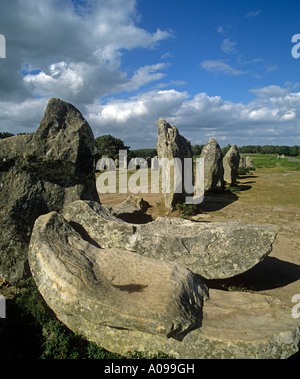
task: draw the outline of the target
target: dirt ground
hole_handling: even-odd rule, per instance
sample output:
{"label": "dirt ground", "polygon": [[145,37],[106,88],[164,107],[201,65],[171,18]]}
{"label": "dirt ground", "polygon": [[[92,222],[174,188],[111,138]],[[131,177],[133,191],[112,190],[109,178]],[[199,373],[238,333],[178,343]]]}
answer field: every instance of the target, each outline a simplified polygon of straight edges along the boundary
{"label": "dirt ground", "polygon": [[[292,308],[296,305],[292,301],[294,294],[300,294],[300,172],[281,170],[277,168],[262,168],[257,170],[252,174],[244,175],[239,178],[237,191],[225,191],[225,193],[206,196],[204,202],[200,205],[201,211],[191,218],[199,222],[208,222],[234,220],[240,220],[250,224],[269,225],[278,232],[271,254],[262,262],[247,272],[231,279],[220,281],[210,281],[209,285],[214,288],[229,288],[247,291],[252,291],[272,295],[282,300],[285,305]],[[168,213],[164,208],[162,194],[136,194],[151,204],[142,219],[135,219],[135,223],[147,222],[160,216],[180,217],[179,211]],[[124,194],[100,194],[102,205],[115,205],[126,199],[128,195]]]}

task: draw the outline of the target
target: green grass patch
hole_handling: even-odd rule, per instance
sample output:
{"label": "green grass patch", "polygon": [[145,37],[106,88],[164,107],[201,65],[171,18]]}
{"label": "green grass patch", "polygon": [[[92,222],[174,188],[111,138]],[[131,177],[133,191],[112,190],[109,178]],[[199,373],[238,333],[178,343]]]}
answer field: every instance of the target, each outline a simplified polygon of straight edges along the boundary
{"label": "green grass patch", "polygon": [[124,357],[109,352],[68,329],[64,324],[57,319],[55,315],[45,302],[39,292],[34,281],[31,277],[30,279],[20,281],[17,286],[17,293],[13,299],[7,301],[7,318],[0,320],[1,339],[0,354],[0,358],[17,359],[120,359]]}
{"label": "green grass patch", "polygon": [[73,332],[69,329],[59,320],[48,306],[40,294],[32,277],[25,280],[21,280],[16,286],[16,294],[13,299],[7,301],[7,319],[0,319],[0,358],[5,359],[115,359],[169,359],[170,357],[163,353],[159,353],[155,355],[151,355],[133,351],[128,353],[125,357],[108,351],[80,335]]}
{"label": "green grass patch", "polygon": [[[276,155],[260,154],[249,154],[253,160],[254,167],[257,168],[277,168],[282,169],[288,171],[300,171],[300,160],[298,161],[297,162],[297,157],[292,157],[279,158],[278,159]],[[292,160],[291,162],[289,158],[293,158],[293,162]]]}
{"label": "green grass patch", "polygon": [[178,210],[179,211],[181,216],[184,217],[189,217],[193,216],[197,214],[201,211],[199,205],[197,204],[193,204],[180,203],[176,204],[176,210]]}

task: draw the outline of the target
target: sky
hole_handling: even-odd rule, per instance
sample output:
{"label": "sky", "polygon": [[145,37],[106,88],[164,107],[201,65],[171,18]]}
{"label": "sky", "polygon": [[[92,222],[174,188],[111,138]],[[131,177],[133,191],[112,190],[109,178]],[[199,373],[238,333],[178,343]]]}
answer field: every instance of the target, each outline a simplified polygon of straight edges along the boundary
{"label": "sky", "polygon": [[293,36],[300,33],[300,2],[284,0],[125,0],[0,0],[0,32],[5,38],[6,58],[0,59],[0,131],[33,133],[38,127],[49,98],[56,97],[71,103],[79,109],[92,128],[95,137],[110,134],[122,140],[133,149],[157,147],[157,120],[161,117],[178,128],[181,134],[194,145],[203,144],[214,137],[222,147],[228,144],[247,145],[300,145],[300,60],[292,51],[300,51]]}

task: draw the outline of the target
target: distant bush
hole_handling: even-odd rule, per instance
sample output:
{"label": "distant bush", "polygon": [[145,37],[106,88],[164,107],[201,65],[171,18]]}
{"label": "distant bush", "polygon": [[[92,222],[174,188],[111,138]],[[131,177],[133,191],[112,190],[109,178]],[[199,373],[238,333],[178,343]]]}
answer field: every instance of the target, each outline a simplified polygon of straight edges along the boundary
{"label": "distant bush", "polygon": [[248,173],[248,169],[242,168],[244,167],[239,167],[238,170],[238,175],[246,175]]}
{"label": "distant bush", "polygon": [[3,139],[13,136],[14,136],[14,134],[7,132],[0,132],[0,140]]}
{"label": "distant bush", "polygon": [[145,158],[143,159],[149,158],[147,157],[154,158],[156,155],[157,157],[157,149],[139,149],[135,150],[131,150],[132,154],[133,152],[134,157],[139,158]]}
{"label": "distant bush", "polygon": [[239,147],[239,149],[240,153],[247,154],[276,154],[290,156],[296,156],[300,155],[300,146],[296,146],[274,145],[266,145],[262,146],[258,145],[248,145],[246,146]]}
{"label": "distant bush", "polygon": [[199,205],[197,204],[191,204],[181,203],[177,203],[176,206],[176,210],[178,210],[180,212],[183,217],[187,217],[195,215],[200,212]]}
{"label": "distant bush", "polygon": [[204,145],[195,145],[193,146],[192,147],[192,152],[193,156],[200,156],[203,149]]}

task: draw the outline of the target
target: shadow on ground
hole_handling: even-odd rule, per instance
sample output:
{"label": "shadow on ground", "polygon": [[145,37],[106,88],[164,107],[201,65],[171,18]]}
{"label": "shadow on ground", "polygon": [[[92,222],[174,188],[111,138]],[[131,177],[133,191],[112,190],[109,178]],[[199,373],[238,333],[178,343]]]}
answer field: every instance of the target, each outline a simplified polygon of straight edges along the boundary
{"label": "shadow on ground", "polygon": [[247,291],[260,291],[269,290],[285,286],[294,282],[300,279],[300,265],[288,262],[272,257],[266,257],[264,260],[251,269],[244,273],[229,279],[219,280],[207,280],[207,285],[211,288],[226,290],[234,289]]}

